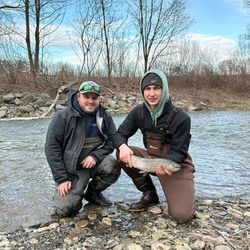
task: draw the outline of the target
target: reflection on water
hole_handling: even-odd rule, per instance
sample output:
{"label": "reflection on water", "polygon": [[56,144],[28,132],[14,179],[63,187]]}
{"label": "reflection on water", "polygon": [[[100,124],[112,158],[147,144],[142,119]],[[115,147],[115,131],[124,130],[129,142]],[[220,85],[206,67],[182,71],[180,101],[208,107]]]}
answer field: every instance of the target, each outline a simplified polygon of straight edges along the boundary
{"label": "reflection on water", "polygon": [[[41,119],[39,120],[0,120],[0,209],[1,213],[0,218],[0,230],[13,230],[21,225],[26,226],[49,220],[50,215],[53,211],[52,204],[52,197],[54,189],[54,184],[51,173],[44,156],[44,143],[47,129],[50,119]],[[250,198],[249,154],[250,144],[250,112],[195,112],[190,114],[192,118],[192,140],[190,150],[196,166],[196,192],[198,196],[215,197],[238,196]],[[135,201],[140,197],[140,193],[135,189],[130,179],[123,173],[118,181],[106,191],[113,201],[119,201],[123,200],[127,202]],[[132,145],[141,146],[141,137],[139,132],[128,142]],[[153,179],[156,185],[160,195],[160,200],[164,200],[163,192],[161,191],[158,180],[155,176]],[[125,116],[116,116],[115,120],[117,127],[122,121]],[[123,195],[125,189],[127,195]]]}

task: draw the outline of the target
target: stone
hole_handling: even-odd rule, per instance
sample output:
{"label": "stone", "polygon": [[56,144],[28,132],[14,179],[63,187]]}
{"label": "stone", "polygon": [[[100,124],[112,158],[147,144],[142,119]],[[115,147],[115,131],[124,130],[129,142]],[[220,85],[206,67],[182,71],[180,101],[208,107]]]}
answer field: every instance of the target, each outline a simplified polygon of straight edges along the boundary
{"label": "stone", "polygon": [[130,243],[126,246],[126,250],[143,250],[143,247],[139,244],[134,243]]}
{"label": "stone", "polygon": [[0,248],[7,247],[10,245],[10,241],[6,238],[8,237],[2,236],[0,236]]}
{"label": "stone", "polygon": [[112,222],[110,218],[108,217],[104,217],[102,220],[102,224],[110,226],[112,225]]}
{"label": "stone", "polygon": [[34,109],[29,103],[28,105],[22,106],[21,105],[18,109],[18,112],[23,113],[29,113],[34,111]]}
{"label": "stone", "polygon": [[190,246],[188,245],[189,244],[184,243],[176,245],[174,249],[177,250],[192,250]]}
{"label": "stone", "polygon": [[244,219],[243,213],[242,212],[231,207],[230,206],[227,210],[228,213],[234,217],[240,219]]}
{"label": "stone", "polygon": [[29,243],[33,245],[37,244],[38,243],[38,239],[33,238],[29,240]]}
{"label": "stone", "polygon": [[113,250],[123,250],[125,246],[125,244],[119,244],[114,247],[113,246]]}
{"label": "stone", "polygon": [[214,250],[231,250],[231,248],[225,245],[217,245],[219,246],[215,246]]}
{"label": "stone", "polygon": [[14,103],[14,104],[18,106],[22,103],[19,98],[15,98]]}
{"label": "stone", "polygon": [[88,225],[88,221],[86,220],[81,220],[79,221],[75,224],[76,229],[77,228],[83,228],[87,226]]}
{"label": "stone", "polygon": [[206,244],[205,243],[205,242],[200,240],[196,240],[195,242],[190,245],[191,249],[196,249],[197,250],[204,249]]}
{"label": "stone", "polygon": [[229,222],[230,223],[226,223],[226,227],[230,229],[235,230],[239,229],[239,226],[233,223]]}
{"label": "stone", "polygon": [[151,250],[170,250],[173,248],[170,246],[168,246],[161,243],[153,243],[151,246]]}
{"label": "stone", "polygon": [[0,110],[0,118],[6,118],[7,116],[7,110]]}
{"label": "stone", "polygon": [[97,218],[97,214],[95,213],[88,213],[88,219],[91,220],[96,220]]}
{"label": "stone", "polygon": [[130,231],[129,231],[128,235],[132,237],[133,238],[135,238],[141,235],[142,234],[138,231],[132,230]]}
{"label": "stone", "polygon": [[154,207],[151,207],[147,210],[150,212],[156,214],[161,214],[162,212],[161,208],[156,206],[152,206]]}
{"label": "stone", "polygon": [[14,94],[10,93],[11,94],[3,95],[2,98],[3,102],[8,102],[12,101],[16,98]]}
{"label": "stone", "polygon": [[70,234],[64,239],[64,243],[68,245],[73,245],[78,243],[79,241],[79,239],[78,235],[72,234]]}
{"label": "stone", "polygon": [[245,217],[249,217],[250,219],[250,211],[246,211],[244,214]]}

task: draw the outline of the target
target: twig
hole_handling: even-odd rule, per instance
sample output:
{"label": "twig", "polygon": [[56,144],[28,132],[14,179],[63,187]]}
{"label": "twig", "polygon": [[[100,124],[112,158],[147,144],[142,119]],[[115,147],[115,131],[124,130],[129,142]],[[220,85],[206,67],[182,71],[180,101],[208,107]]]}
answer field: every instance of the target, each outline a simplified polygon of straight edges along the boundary
{"label": "twig", "polygon": [[222,232],[218,231],[217,231],[230,245],[235,249],[237,249],[230,241]]}
{"label": "twig", "polygon": [[248,230],[249,228],[250,230],[250,226],[246,228],[237,232],[233,233],[232,236],[236,235],[243,232]]}
{"label": "twig", "polygon": [[104,88],[111,93],[111,94],[116,95],[113,91],[108,88],[104,86],[102,87]]}

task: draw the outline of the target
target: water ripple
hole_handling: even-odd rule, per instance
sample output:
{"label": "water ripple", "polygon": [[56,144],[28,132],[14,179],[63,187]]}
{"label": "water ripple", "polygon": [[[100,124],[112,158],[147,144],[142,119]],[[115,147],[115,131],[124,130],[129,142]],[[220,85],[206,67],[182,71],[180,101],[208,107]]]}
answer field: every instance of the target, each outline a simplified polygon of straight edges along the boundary
{"label": "water ripple", "polygon": [[[54,190],[54,182],[48,165],[44,155],[44,145],[49,119],[32,119],[28,120],[18,120],[0,121],[0,170],[1,174],[0,179],[1,183],[0,190],[0,209],[1,213],[0,222],[0,230],[9,230],[21,225],[33,224],[42,221],[46,221],[53,210],[52,205],[52,198]],[[249,166],[250,158],[249,154],[250,144],[250,112],[191,112],[192,124],[192,139],[190,148],[190,152],[194,160],[196,168],[195,178],[196,192],[197,196],[212,197],[223,197],[238,196],[250,198],[250,177]],[[127,202],[135,201],[141,196],[140,192],[136,190],[131,180],[123,173],[118,181],[111,187],[105,191],[109,195],[112,200],[124,200]],[[129,145],[142,146],[142,135],[138,132],[129,141]],[[153,179],[162,202],[165,199],[157,177]],[[123,120],[124,116],[116,116],[115,121],[117,128]],[[127,194],[121,196],[125,189]]]}

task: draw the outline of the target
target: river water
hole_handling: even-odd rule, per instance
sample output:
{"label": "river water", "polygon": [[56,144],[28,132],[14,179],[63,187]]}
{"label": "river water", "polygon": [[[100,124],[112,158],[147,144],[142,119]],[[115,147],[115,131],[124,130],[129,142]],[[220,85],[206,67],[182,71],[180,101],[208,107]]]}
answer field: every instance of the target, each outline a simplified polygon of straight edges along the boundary
{"label": "river water", "polygon": [[[0,231],[10,231],[22,226],[28,226],[42,222],[48,221],[53,211],[52,202],[52,198],[54,190],[54,182],[49,168],[44,155],[44,144],[47,129],[50,119],[22,119],[18,120],[0,120]],[[250,199],[250,112],[207,112],[196,112],[190,113],[192,120],[192,139],[190,148],[190,152],[194,160],[196,167],[196,192],[197,196],[217,198],[236,196]],[[114,201],[119,201],[132,202],[140,198],[140,194],[132,184],[131,180],[123,173],[115,184],[105,191],[108,196]],[[138,133],[129,141],[130,145],[142,146],[141,141],[141,135]],[[164,196],[156,177],[152,177],[160,196],[160,200],[164,202]],[[125,116],[116,116],[114,119],[117,126],[122,122]]]}

